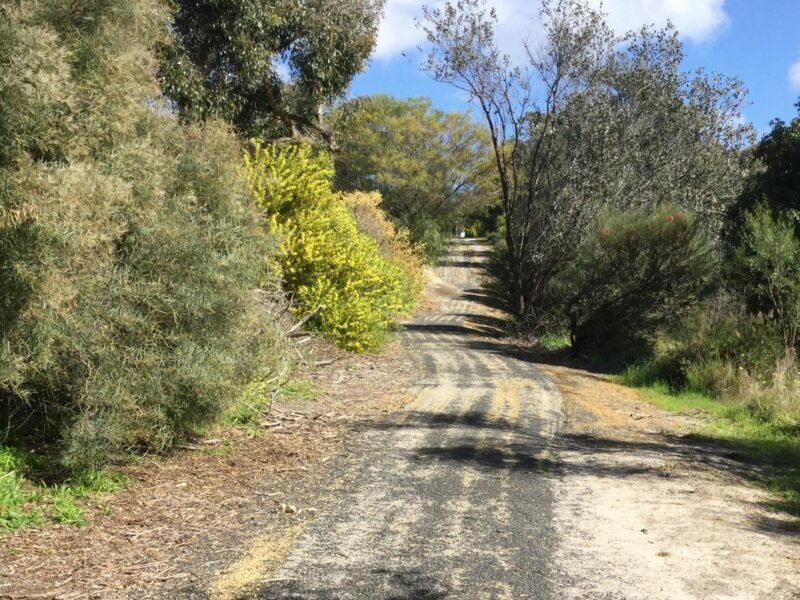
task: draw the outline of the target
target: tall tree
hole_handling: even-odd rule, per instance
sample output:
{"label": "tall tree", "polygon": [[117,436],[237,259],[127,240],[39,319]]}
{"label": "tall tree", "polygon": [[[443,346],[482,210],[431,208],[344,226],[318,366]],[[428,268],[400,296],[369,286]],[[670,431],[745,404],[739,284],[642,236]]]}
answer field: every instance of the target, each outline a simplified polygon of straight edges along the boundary
{"label": "tall tree", "polygon": [[732,210],[734,223],[738,223],[744,216],[744,212],[764,200],[775,214],[787,216],[796,222],[796,231],[800,237],[800,100],[796,105],[799,115],[789,123],[777,119],[772,122],[772,129],[759,143],[753,151],[760,167],[752,174],[745,190],[736,206]]}
{"label": "tall tree", "polygon": [[338,108],[336,127],[342,131],[339,137],[340,151],[336,156],[337,187],[344,190],[378,190],[382,194],[384,208],[400,223],[414,232],[425,222],[431,222],[450,229],[454,219],[493,199],[496,178],[489,159],[489,140],[485,127],[475,123],[468,113],[446,112],[433,109],[428,98],[401,100],[381,95],[350,100]]}
{"label": "tall tree", "polygon": [[161,76],[166,94],[184,117],[200,120],[214,115],[232,122],[244,135],[274,137],[310,134],[331,140],[329,131],[322,121],[322,106],[341,96],[346,90],[353,76],[362,70],[373,49],[384,0],[175,0],[175,11],[170,26],[174,41],[161,48]]}
{"label": "tall tree", "polygon": [[545,32],[542,46],[524,45],[525,60],[517,66],[497,49],[494,36],[496,16],[483,0],[458,0],[439,9],[426,11],[423,24],[428,40],[425,69],[436,79],[460,88],[477,104],[490,130],[505,216],[509,284],[512,308],[519,317],[531,316],[540,306],[546,282],[570,260],[599,209],[610,206],[623,210],[673,201],[715,222],[738,193],[741,179],[741,150],[750,138],[750,130],[738,120],[744,93],[738,81],[701,73],[687,74],[681,71],[682,49],[676,31],[646,28],[619,38],[608,27],[603,14],[590,8],[584,0],[545,0],[541,14]]}

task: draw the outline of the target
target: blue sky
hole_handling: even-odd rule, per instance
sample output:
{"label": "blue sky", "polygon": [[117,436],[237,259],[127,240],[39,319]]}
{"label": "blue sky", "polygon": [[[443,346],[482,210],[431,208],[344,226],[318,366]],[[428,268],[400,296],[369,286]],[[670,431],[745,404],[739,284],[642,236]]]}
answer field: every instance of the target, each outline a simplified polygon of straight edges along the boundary
{"label": "blue sky", "polygon": [[[669,19],[677,26],[685,42],[686,68],[704,66],[709,70],[739,77],[750,91],[744,117],[753,123],[760,135],[769,130],[769,121],[777,116],[787,121],[797,114],[794,104],[800,96],[800,0],[604,0],[603,5],[611,25],[621,32],[646,23],[664,24]],[[429,96],[437,107],[448,110],[463,110],[468,107],[454,90],[432,81],[418,70],[415,49],[422,35],[414,26],[414,17],[420,15],[423,0],[388,0],[376,51],[367,71],[354,80],[350,95],[365,95],[379,92],[400,97]],[[502,49],[513,55],[524,38],[536,39],[541,30],[535,16],[538,10],[536,0],[489,0],[497,9],[500,22],[498,28]],[[428,0],[428,4],[435,5],[438,0]],[[601,0],[589,0],[597,5]]]}

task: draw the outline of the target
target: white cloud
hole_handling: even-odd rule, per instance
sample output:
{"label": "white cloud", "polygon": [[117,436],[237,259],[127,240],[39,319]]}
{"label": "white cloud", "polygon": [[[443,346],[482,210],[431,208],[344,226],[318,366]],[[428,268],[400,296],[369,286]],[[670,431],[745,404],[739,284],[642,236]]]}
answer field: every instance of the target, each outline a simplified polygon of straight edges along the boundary
{"label": "white cloud", "polygon": [[800,59],[789,68],[788,74],[789,82],[792,90],[800,90]]}
{"label": "white cloud", "polygon": [[[725,0],[603,0],[603,4],[611,25],[619,32],[635,29],[646,24],[665,25],[669,20],[673,23],[684,38],[697,42],[705,42],[729,22],[724,8]],[[601,0],[592,0],[592,5],[599,6]]]}
{"label": "white cloud", "polygon": [[380,25],[377,46],[374,54],[375,58],[392,58],[406,50],[412,49],[424,40],[424,33],[415,25],[415,18],[420,17],[422,13],[420,1],[415,0],[387,0],[384,17]]}
{"label": "white cloud", "polygon": [[[610,24],[620,33],[647,24],[664,25],[671,20],[684,38],[697,42],[706,41],[728,23],[728,18],[724,8],[725,0],[589,0],[595,7],[602,3]],[[415,25],[414,19],[421,16],[423,3],[433,7],[442,4],[441,0],[422,1],[418,0],[388,0],[384,18],[381,24],[375,57],[379,59],[391,58],[415,47],[424,40],[424,35]],[[504,50],[513,54],[522,40],[535,37],[542,31],[538,19],[539,0],[492,0],[491,4],[496,8],[499,22],[497,39]]]}

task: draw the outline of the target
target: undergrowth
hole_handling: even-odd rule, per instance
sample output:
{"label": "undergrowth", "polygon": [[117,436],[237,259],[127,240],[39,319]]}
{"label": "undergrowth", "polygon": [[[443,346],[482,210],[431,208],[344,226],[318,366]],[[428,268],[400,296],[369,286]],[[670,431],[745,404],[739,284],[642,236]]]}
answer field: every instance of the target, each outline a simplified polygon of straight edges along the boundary
{"label": "undergrowth", "polygon": [[126,477],[118,472],[107,470],[83,470],[64,474],[61,465],[51,456],[10,446],[0,446],[0,536],[9,531],[27,527],[42,527],[50,523],[61,523],[81,527],[87,525],[86,510],[91,504],[107,515],[112,507],[105,501],[104,494],[118,490],[126,485]]}
{"label": "undergrowth", "polygon": [[319,391],[312,383],[302,380],[291,380],[278,388],[269,388],[261,384],[252,384],[240,400],[227,416],[227,420],[232,424],[245,426],[256,424],[266,414],[270,412],[273,402],[280,400],[287,401],[305,401],[312,402],[318,399]]}

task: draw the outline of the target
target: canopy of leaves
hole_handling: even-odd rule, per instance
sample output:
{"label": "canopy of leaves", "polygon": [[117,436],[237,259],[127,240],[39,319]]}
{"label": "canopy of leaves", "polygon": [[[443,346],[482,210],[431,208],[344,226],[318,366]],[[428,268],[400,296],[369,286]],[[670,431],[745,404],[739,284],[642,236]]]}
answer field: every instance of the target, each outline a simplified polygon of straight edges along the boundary
{"label": "canopy of leaves", "polygon": [[782,331],[786,348],[794,348],[800,340],[798,336],[800,329],[800,242],[795,234],[796,223],[785,215],[775,218],[768,207],[762,204],[746,214],[741,233],[741,240],[734,257],[734,277],[744,287],[743,291],[757,309],[762,309],[773,318]]}
{"label": "canopy of leaves", "polygon": [[445,112],[434,109],[427,98],[397,99],[381,95],[350,100],[336,109],[336,128],[342,131],[339,139],[342,150],[336,154],[336,186],[343,190],[378,190],[383,198],[383,206],[396,221],[418,235],[427,223],[438,225],[441,230],[451,232],[458,218],[496,199],[493,166],[489,160],[489,138],[485,128],[475,123],[468,113]]}
{"label": "canopy of leaves", "polygon": [[166,94],[184,117],[195,119],[220,117],[233,123],[243,135],[272,138],[293,135],[299,132],[328,134],[320,121],[321,106],[344,93],[354,75],[361,71],[374,46],[383,0],[176,0],[170,30],[173,35],[172,43],[161,47],[161,74]]}
{"label": "canopy of leaves", "polygon": [[619,37],[606,25],[605,16],[583,0],[544,1],[542,11],[545,33],[543,45],[524,47],[527,60],[517,66],[499,51],[493,34],[497,18],[484,0],[459,0],[427,12],[425,27],[429,43],[425,69],[436,78],[466,92],[479,108],[490,130],[504,213],[508,283],[512,307],[519,317],[532,318],[540,309],[547,280],[567,265],[589,232],[592,221],[605,207],[623,211],[674,203],[694,212],[711,230],[718,230],[725,210],[741,191],[743,169],[742,150],[752,138],[750,127],[742,125],[739,112],[745,94],[738,80],[682,70],[683,50],[676,30],[647,28]]}
{"label": "canopy of leaves", "polygon": [[[734,224],[743,217],[745,212],[760,202],[764,202],[777,214],[782,214],[796,221],[800,238],[800,115],[788,123],[778,120],[772,121],[772,130],[760,141],[755,150],[755,156],[762,167],[753,174],[739,202],[732,212]],[[800,112],[800,101],[796,106]]]}

